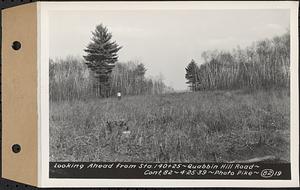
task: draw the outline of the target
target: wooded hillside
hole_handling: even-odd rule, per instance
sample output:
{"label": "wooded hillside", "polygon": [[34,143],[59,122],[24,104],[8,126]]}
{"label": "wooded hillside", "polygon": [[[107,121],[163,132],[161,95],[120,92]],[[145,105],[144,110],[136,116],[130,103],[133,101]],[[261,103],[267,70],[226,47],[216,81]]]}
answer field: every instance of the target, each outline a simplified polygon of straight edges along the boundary
{"label": "wooded hillside", "polygon": [[202,54],[202,56],[204,63],[196,65],[193,59],[186,69],[186,78],[189,85],[190,89],[194,91],[199,90],[224,89],[236,89],[245,88],[258,89],[281,88],[285,88],[289,87],[290,75],[290,34],[288,32],[284,35],[256,42],[244,49],[238,48],[230,52],[220,51],[217,50],[213,51],[207,51]]}

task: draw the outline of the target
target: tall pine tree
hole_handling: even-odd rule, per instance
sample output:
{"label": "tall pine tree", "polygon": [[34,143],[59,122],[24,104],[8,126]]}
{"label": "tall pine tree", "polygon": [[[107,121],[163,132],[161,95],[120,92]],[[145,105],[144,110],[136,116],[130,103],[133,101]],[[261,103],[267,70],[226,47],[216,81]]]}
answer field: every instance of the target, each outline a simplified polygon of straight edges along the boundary
{"label": "tall pine tree", "polygon": [[112,34],[108,31],[107,27],[103,26],[103,24],[99,24],[96,28],[94,32],[92,32],[92,36],[91,41],[88,45],[86,49],[84,49],[87,55],[83,56],[86,62],[85,62],[89,69],[93,72],[96,79],[96,94],[102,96],[108,96],[109,89],[110,83],[110,75],[118,59],[118,52],[122,47],[118,45],[115,41],[112,41]]}
{"label": "tall pine tree", "polygon": [[186,83],[190,85],[189,86],[192,91],[196,91],[198,89],[198,85],[200,81],[198,79],[198,71],[199,69],[197,65],[193,59],[191,61],[185,69],[186,71],[185,79],[186,77],[187,81]]}

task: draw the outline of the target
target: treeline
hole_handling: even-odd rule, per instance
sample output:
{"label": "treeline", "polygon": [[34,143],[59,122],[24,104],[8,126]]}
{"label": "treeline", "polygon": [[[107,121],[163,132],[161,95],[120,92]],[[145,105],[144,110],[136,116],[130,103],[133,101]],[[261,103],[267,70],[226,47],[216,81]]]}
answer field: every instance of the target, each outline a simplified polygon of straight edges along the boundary
{"label": "treeline", "polygon": [[198,65],[193,59],[186,68],[186,74],[185,76],[189,85],[190,89],[194,91],[201,90],[228,89],[238,89],[243,88],[256,89],[285,88],[289,87],[290,75],[290,35],[288,31],[286,34],[269,39],[256,42],[252,45],[244,49],[239,48],[230,52],[218,51],[219,50],[211,51],[207,51],[202,54],[202,57],[205,63]]}
{"label": "treeline", "polygon": [[104,95],[103,91],[99,90],[99,81],[93,75],[94,73],[85,65],[83,59],[71,57],[55,60],[49,59],[49,93],[51,101],[78,100],[85,100],[91,98],[96,98],[116,96],[116,92],[120,92],[124,95],[160,94],[167,91],[171,91],[172,89],[166,86],[161,78],[151,78],[145,77],[146,70],[143,64],[137,62],[117,63],[113,69],[109,79],[109,84]]}
{"label": "treeline", "polygon": [[111,74],[110,89],[110,95],[114,95],[118,92],[122,92],[125,95],[132,95],[155,94],[160,94],[168,92],[173,90],[173,89],[165,85],[162,78],[158,77],[154,78],[146,78],[145,76],[146,70],[145,66],[141,63],[135,62],[130,62],[126,63],[117,63],[114,68]]}

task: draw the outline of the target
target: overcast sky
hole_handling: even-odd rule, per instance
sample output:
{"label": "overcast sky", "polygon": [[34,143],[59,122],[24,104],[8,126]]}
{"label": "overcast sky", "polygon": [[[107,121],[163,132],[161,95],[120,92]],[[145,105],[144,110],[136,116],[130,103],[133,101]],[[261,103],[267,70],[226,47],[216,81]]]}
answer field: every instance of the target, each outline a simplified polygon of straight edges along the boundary
{"label": "overcast sky", "polygon": [[216,49],[223,50],[230,50],[239,46],[244,47],[250,45],[255,41],[283,34],[289,27],[289,11],[285,10],[194,10],[190,11],[182,10],[158,10],[152,11],[147,11],[59,11],[51,12],[49,20],[50,40],[50,58],[64,58],[70,55],[82,57],[84,49],[90,41],[92,31],[94,31],[96,25],[103,23],[113,35],[113,40],[123,47],[119,52],[119,61],[124,62],[138,60],[145,64],[147,71],[147,76],[154,76],[163,75],[165,83],[177,90],[182,90],[187,89],[185,77],[185,66],[193,59],[200,64],[201,60],[201,54],[203,51]]}

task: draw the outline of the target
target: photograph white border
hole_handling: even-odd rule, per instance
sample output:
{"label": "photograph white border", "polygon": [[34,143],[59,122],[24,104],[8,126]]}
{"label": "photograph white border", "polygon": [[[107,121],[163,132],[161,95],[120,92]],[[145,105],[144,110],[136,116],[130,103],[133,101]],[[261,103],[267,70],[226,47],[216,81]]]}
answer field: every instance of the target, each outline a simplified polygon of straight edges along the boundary
{"label": "photograph white border", "polygon": [[[299,112],[298,101],[299,97],[298,92],[298,2],[294,1],[266,1],[246,2],[218,1],[208,2],[210,1],[192,2],[187,2],[38,2],[38,82],[38,108],[39,112],[38,116],[39,130],[38,143],[39,141],[38,170],[38,186],[41,187],[295,187],[299,186],[299,148]],[[221,9],[290,9],[291,54],[291,83],[290,87],[291,103],[291,121],[290,136],[291,180],[219,180],[197,179],[53,179],[49,178],[49,12],[54,11],[76,11],[127,10],[204,10],[207,9],[212,9],[216,10]]]}

